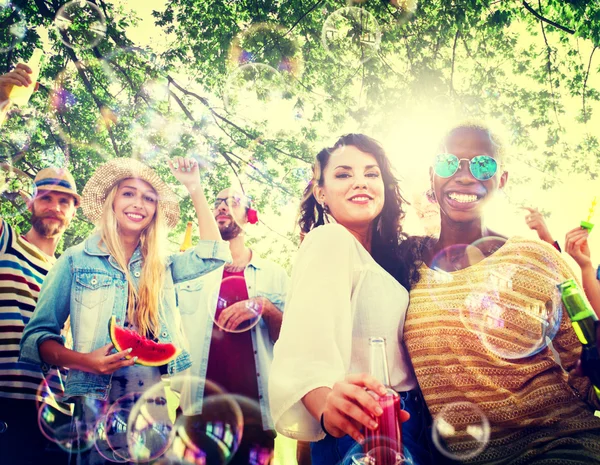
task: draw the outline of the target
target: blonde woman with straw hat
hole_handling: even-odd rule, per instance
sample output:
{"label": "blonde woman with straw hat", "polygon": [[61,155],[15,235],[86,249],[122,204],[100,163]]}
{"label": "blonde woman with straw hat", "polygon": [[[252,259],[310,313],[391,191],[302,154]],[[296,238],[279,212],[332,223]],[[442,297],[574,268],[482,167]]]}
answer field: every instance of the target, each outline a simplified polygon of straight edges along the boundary
{"label": "blonde woman with straw hat", "polygon": [[[82,208],[85,215],[96,224],[96,232],[83,243],[69,249],[62,255],[48,276],[41,291],[36,311],[25,330],[21,346],[21,360],[65,367],[70,369],[64,396],[69,400],[80,396],[113,401],[127,392],[145,390],[160,379],[161,369],[172,375],[191,366],[182,329],[173,285],[196,278],[217,268],[230,259],[228,244],[222,240],[201,186],[197,161],[177,157],[168,164],[175,178],[187,188],[196,210],[201,241],[184,253],[168,256],[165,252],[166,230],[178,224],[179,210],[176,196],[152,169],[137,160],[122,158],[114,159],[98,168],[85,187],[82,196]],[[136,358],[125,359],[131,348],[113,354],[107,323],[113,317],[141,335],[162,343],[172,343],[180,350],[179,355],[165,367],[134,366]],[[73,340],[73,351],[65,347],[59,332],[70,315]]]}

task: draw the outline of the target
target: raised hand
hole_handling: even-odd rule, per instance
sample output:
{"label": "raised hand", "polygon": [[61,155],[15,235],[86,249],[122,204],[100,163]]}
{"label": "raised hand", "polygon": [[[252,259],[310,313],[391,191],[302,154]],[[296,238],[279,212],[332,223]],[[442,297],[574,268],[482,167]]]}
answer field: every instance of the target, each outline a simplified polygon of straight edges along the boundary
{"label": "raised hand", "polygon": [[169,161],[169,166],[175,178],[182,184],[187,187],[200,185],[199,169],[197,161],[191,158],[177,157]]}
{"label": "raised hand", "polygon": [[588,243],[589,232],[584,228],[578,227],[566,233],[565,242],[565,250],[577,263],[582,269],[587,267],[592,266],[591,253]]}
{"label": "raised hand", "polygon": [[26,64],[19,63],[12,71],[0,76],[0,103],[1,103],[9,99],[9,96],[12,90],[13,86],[26,86],[30,85],[32,81],[29,75],[33,72]]}
{"label": "raised hand", "polygon": [[551,244],[554,242],[549,230],[541,213],[537,209],[533,208],[525,207],[521,207],[529,212],[525,219],[527,224],[529,228],[536,231],[540,240],[544,241]]}
{"label": "raised hand", "polygon": [[110,343],[90,353],[84,355],[85,359],[84,364],[84,371],[96,374],[111,374],[123,367],[127,366],[131,366],[135,364],[137,357],[129,359],[124,358],[131,352],[131,348],[111,355],[111,352],[114,347],[112,343]]}

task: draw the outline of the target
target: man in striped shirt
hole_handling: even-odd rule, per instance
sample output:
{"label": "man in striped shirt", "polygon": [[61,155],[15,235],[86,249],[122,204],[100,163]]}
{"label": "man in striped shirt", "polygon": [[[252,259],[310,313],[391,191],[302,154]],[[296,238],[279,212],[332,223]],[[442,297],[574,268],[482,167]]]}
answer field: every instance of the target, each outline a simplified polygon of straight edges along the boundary
{"label": "man in striped shirt", "polygon": [[[8,465],[52,464],[51,455],[45,454],[48,442],[41,433],[37,423],[38,413],[37,405],[50,391],[58,395],[63,391],[59,373],[54,369],[44,372],[39,366],[18,362],[20,342],[24,328],[33,314],[42,282],[55,260],[54,254],[58,243],[74,216],[80,200],[73,177],[66,169],[46,168],[39,172],[34,181],[34,193],[30,198],[23,192],[31,218],[31,229],[22,235],[0,217],[0,463]],[[12,170],[8,165],[0,165],[0,186],[2,182],[2,170]]]}

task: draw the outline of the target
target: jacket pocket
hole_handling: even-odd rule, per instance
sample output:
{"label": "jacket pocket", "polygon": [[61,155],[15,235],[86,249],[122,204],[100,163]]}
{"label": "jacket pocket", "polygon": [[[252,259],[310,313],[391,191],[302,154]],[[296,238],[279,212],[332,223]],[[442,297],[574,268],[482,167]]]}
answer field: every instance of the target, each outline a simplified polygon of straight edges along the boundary
{"label": "jacket pocket", "polygon": [[200,307],[204,308],[206,296],[205,292],[202,292],[205,286],[203,281],[196,279],[177,284],[176,288],[177,296],[177,301],[180,313],[183,314],[190,314],[194,313],[200,309]]}
{"label": "jacket pocket", "polygon": [[75,277],[75,299],[77,303],[86,308],[93,308],[98,306],[104,302],[108,297],[113,280],[113,278],[107,275],[91,272],[89,273],[78,273]]}

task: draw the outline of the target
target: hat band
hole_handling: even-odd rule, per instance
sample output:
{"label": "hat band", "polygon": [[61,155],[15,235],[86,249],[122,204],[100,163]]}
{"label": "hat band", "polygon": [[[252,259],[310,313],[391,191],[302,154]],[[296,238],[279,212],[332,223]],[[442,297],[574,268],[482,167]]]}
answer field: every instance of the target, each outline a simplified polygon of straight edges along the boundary
{"label": "hat band", "polygon": [[39,188],[40,187],[47,185],[52,185],[64,187],[71,190],[75,191],[75,190],[71,184],[67,181],[61,179],[55,178],[47,178],[34,182],[35,186]]}

